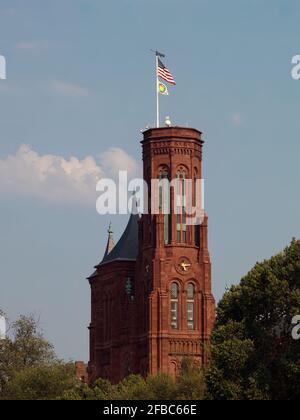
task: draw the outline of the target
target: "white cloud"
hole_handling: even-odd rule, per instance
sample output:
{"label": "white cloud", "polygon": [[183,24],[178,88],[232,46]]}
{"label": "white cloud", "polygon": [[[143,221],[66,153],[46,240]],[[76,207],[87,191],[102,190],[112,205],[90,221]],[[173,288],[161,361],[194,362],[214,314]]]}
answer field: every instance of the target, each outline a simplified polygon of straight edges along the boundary
{"label": "white cloud", "polygon": [[[97,182],[103,177],[111,176],[114,171],[115,165],[122,163],[122,168],[127,169],[130,176],[134,176],[137,165],[133,158],[121,149],[111,149],[101,155],[99,164],[91,155],[81,160],[75,157],[67,159],[61,156],[51,155],[40,155],[27,145],[22,145],[15,155],[11,155],[0,161],[0,194],[3,195],[33,197],[40,198],[48,201],[92,204],[95,202],[97,196],[96,189]],[[100,164],[105,161],[105,165]]]}
{"label": "white cloud", "polygon": [[115,177],[119,171],[127,170],[129,174],[133,176],[137,176],[139,171],[139,167],[135,159],[127,154],[125,151],[119,148],[111,148],[100,155],[100,159],[101,165],[105,171],[108,177],[109,176]]}
{"label": "white cloud", "polygon": [[51,89],[61,94],[73,96],[87,96],[91,93],[88,90],[78,85],[68,83],[56,80],[51,82]]}

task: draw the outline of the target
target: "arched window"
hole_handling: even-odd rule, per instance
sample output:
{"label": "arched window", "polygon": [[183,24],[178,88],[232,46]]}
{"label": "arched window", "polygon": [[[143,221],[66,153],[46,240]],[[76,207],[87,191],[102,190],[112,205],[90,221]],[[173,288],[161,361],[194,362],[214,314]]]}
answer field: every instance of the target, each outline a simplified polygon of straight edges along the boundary
{"label": "arched window", "polygon": [[187,243],[187,237],[186,214],[186,171],[182,168],[180,168],[177,173],[177,230],[177,243]]}
{"label": "arched window", "polygon": [[189,283],[187,287],[187,321],[188,329],[190,330],[194,330],[195,328],[195,287],[193,283]]}
{"label": "arched window", "polygon": [[158,177],[160,181],[159,188],[159,205],[160,211],[164,211],[164,238],[165,244],[169,244],[170,240],[170,209],[170,195],[169,176],[169,172],[167,167],[164,166],[159,169]]}
{"label": "arched window", "polygon": [[170,295],[171,301],[171,306],[170,310],[171,320],[171,328],[174,329],[178,329],[179,327],[179,313],[178,315],[179,307],[179,287],[177,283],[173,282],[171,285],[171,297]]}
{"label": "arched window", "polygon": [[[159,205],[160,209],[164,209],[162,208],[166,205],[165,201],[168,197],[167,198],[168,195],[166,189],[167,182],[165,185],[164,182],[160,182],[159,187]],[[168,167],[161,167],[159,170],[158,177],[160,181],[167,180],[169,179]]]}
{"label": "arched window", "polygon": [[[194,181],[193,200],[193,204],[195,207],[198,206],[204,203],[199,203],[199,182],[201,181],[198,177],[198,172],[197,168],[194,168]],[[197,220],[197,222],[194,227],[194,237],[195,245],[198,247],[200,247],[200,220]]]}

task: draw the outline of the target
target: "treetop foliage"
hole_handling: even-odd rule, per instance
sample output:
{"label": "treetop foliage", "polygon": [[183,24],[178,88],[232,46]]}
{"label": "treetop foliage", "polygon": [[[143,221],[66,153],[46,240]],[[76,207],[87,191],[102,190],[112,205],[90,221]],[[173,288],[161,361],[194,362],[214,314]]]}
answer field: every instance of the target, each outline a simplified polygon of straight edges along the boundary
{"label": "treetop foliage", "polygon": [[239,285],[233,286],[226,291],[218,306],[216,323],[211,342],[211,351],[210,364],[205,370],[196,365],[192,358],[184,358],[181,363],[181,370],[176,380],[163,373],[145,378],[134,374],[115,385],[101,378],[89,387],[76,378],[74,365],[57,360],[53,347],[43,336],[36,321],[32,316],[28,317],[22,316],[12,325],[9,336],[0,342],[0,399],[40,400],[53,399],[86,400],[189,400],[213,399],[222,400],[300,400],[300,342],[292,338],[292,320],[295,315],[300,315],[300,241],[293,240],[289,247],[279,254],[256,265],[241,281]]}
{"label": "treetop foliage", "polygon": [[299,386],[300,382],[300,347],[298,342],[292,339],[291,333],[292,327],[291,323],[294,316],[300,314],[300,241],[293,240],[291,244],[284,251],[268,260],[256,264],[254,268],[242,279],[240,284],[227,291],[218,306],[216,324],[212,339],[211,357],[212,361],[207,376],[208,388],[211,398],[224,399],[283,399],[287,400],[300,398]]}

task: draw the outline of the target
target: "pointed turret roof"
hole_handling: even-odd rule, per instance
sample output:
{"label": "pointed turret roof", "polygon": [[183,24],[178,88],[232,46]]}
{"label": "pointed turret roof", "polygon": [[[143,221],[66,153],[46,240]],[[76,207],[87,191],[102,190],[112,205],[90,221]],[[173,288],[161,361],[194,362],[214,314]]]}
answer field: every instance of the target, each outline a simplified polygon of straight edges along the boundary
{"label": "pointed turret roof", "polygon": [[137,259],[138,251],[138,221],[140,216],[132,214],[130,217],[128,224],[121,238],[111,251],[110,254],[106,252],[102,261],[99,265],[100,265],[116,260],[134,261]]}

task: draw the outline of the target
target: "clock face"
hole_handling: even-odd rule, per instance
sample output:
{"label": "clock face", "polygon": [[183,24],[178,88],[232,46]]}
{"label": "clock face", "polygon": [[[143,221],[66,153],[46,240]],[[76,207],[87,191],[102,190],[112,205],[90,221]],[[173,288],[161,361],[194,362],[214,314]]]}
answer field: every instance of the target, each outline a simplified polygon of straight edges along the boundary
{"label": "clock face", "polygon": [[176,270],[181,274],[186,274],[190,271],[191,267],[191,263],[189,259],[185,257],[181,257],[176,266]]}

